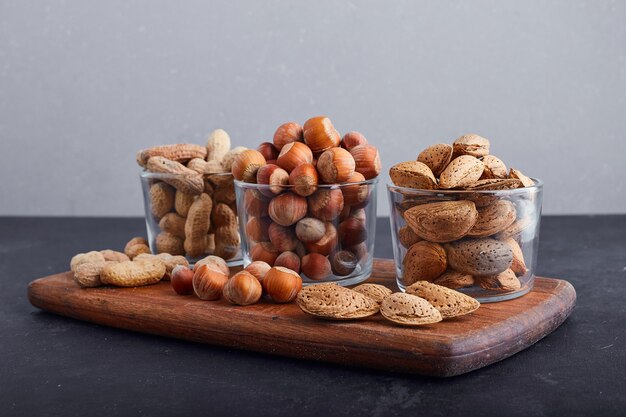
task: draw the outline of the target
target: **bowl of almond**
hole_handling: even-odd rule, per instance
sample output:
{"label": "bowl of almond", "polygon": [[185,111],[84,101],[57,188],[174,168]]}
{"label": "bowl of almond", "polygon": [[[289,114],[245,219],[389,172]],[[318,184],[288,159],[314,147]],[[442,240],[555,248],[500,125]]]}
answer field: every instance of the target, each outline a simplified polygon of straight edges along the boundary
{"label": "bowl of almond", "polygon": [[440,143],[427,147],[412,161],[401,162],[391,167],[389,172],[392,183],[387,186],[391,210],[390,218],[398,287],[402,290],[418,281],[427,281],[458,290],[475,298],[482,303],[508,300],[524,295],[532,289],[538,244],[543,184],[541,180],[528,177],[515,168],[508,169],[504,162],[490,153],[490,141],[476,134],[467,134],[460,137],[451,144]]}
{"label": "bowl of almond", "polygon": [[287,268],[301,274],[304,286],[318,282],[334,282],[344,285],[353,285],[368,278],[372,271],[376,218],[376,186],[381,167],[378,151],[359,132],[348,132],[342,138],[327,116],[309,118],[302,126],[295,122],[287,122],[278,127],[271,142],[263,142],[254,150],[246,150],[235,158],[231,171],[234,178],[242,240],[242,249],[244,266],[256,261]]}

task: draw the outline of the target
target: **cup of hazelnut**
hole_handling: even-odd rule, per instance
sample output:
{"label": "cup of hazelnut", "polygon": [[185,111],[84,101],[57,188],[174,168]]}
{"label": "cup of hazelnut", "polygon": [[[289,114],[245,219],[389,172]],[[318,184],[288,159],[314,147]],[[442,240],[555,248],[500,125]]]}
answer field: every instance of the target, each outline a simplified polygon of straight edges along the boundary
{"label": "cup of hazelnut", "polygon": [[327,116],[309,118],[302,126],[294,122],[285,123],[278,127],[271,142],[262,142],[256,150],[246,150],[235,158],[232,167],[235,184],[244,266],[255,261],[263,261],[272,266],[285,267],[300,273],[305,285],[320,282],[336,282],[342,285],[353,285],[368,278],[372,271],[376,221],[376,187],[381,166],[378,150],[367,142],[366,138],[358,132],[350,132],[341,137]]}

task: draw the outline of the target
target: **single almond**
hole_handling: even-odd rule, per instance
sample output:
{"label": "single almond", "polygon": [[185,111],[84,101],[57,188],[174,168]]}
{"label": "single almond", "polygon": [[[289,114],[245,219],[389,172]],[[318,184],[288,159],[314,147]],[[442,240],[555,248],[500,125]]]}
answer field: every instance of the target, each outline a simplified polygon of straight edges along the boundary
{"label": "single almond", "polygon": [[514,204],[507,200],[497,200],[492,204],[477,209],[478,213],[478,219],[467,235],[471,237],[485,237],[493,235],[509,227],[516,220],[516,210]]}
{"label": "single almond", "polygon": [[422,239],[416,234],[410,226],[406,225],[398,229],[398,239],[401,244],[406,248],[408,248]]}
{"label": "single almond", "polygon": [[533,180],[525,175],[520,171],[513,168],[511,168],[509,174],[509,178],[513,179],[517,179],[520,180],[523,185],[523,187],[530,187],[534,185],[535,184]]}
{"label": "single almond", "polygon": [[380,307],[380,311],[384,318],[394,323],[406,326],[415,326],[435,323],[442,320],[441,313],[427,301],[417,296],[404,293],[394,293],[383,300]]}
{"label": "single almond", "polygon": [[521,276],[526,274],[527,270],[522,249],[515,239],[511,238],[508,238],[503,241],[511,248],[513,255],[513,261],[510,268],[517,276]]}
{"label": "single almond", "polygon": [[303,312],[319,317],[336,320],[347,320],[367,317],[377,313],[380,310],[378,304],[372,299],[360,293],[333,283],[318,284],[311,285],[302,289],[298,294],[296,301],[297,304]]}
{"label": "single almond", "polygon": [[503,242],[489,238],[482,238],[480,239],[468,239],[446,244],[445,249],[447,256],[447,260],[451,268],[457,271],[475,276],[483,276],[496,275],[504,271],[510,267],[513,259],[512,249]]}
{"label": "single almond", "polygon": [[435,284],[443,286],[449,288],[456,289],[468,287],[474,285],[475,281],[472,275],[467,274],[460,272],[452,270],[448,270],[433,281]]}
{"label": "single almond", "polygon": [[463,315],[468,314],[476,310],[480,307],[480,303],[473,298],[457,291],[432,283],[425,281],[419,281],[406,288],[406,293],[418,296],[426,300],[440,312],[443,319],[450,318]]}
{"label": "single almond", "polygon": [[443,201],[432,203],[418,205],[409,209],[404,212],[404,217],[407,223],[418,236],[428,241],[441,243],[457,240],[466,235],[472,228],[476,222],[478,217],[478,213],[473,202],[465,200],[458,201]]}
{"label": "single almond", "polygon": [[452,145],[440,143],[441,144],[435,144],[425,149],[418,155],[417,160],[427,165],[435,176],[438,177],[445,168],[451,162],[453,151]]}
{"label": "single almond", "polygon": [[489,140],[476,134],[467,134],[460,137],[453,142],[453,150],[455,156],[464,155],[470,155],[476,157],[482,157],[488,155],[490,146]]}
{"label": "single almond", "polygon": [[482,159],[484,166],[484,170],[482,174],[481,179],[503,179],[507,178],[507,170],[506,166],[503,161],[496,157],[492,155],[485,155]]}
{"label": "single almond", "polygon": [[417,161],[409,161],[396,164],[390,169],[389,174],[392,181],[396,186],[417,189],[432,189],[436,187],[437,182],[430,168],[424,163]]}
{"label": "single almond", "polygon": [[425,241],[420,241],[411,246],[408,251],[403,260],[403,266],[402,281],[407,286],[421,280],[432,281],[445,272],[447,265],[447,260],[446,253],[443,247],[436,243]]}
{"label": "single almond", "polygon": [[439,179],[439,188],[444,189],[461,188],[470,186],[479,180],[484,170],[484,165],[482,161],[470,155],[461,155],[454,159],[442,172]]}
{"label": "single almond", "polygon": [[516,291],[521,289],[521,283],[514,273],[510,268],[496,275],[481,277],[479,281],[479,285],[483,288],[488,290],[499,291]]}
{"label": "single almond", "polygon": [[381,304],[384,298],[392,294],[392,291],[388,288],[382,285],[369,283],[365,283],[357,286],[352,289],[374,300],[377,304]]}

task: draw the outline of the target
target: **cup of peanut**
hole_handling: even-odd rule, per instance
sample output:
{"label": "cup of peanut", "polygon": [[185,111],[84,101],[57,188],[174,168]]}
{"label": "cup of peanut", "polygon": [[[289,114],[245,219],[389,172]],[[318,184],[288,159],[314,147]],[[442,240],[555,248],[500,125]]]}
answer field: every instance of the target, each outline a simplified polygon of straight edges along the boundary
{"label": "cup of peanut", "polygon": [[215,255],[224,259],[231,265],[238,265],[242,262],[239,228],[233,177],[230,172],[232,164],[236,156],[247,149],[243,147],[230,148],[230,138],[225,131],[218,129],[210,134],[206,146],[191,144],[181,144],[158,146],[140,151],[137,155],[137,162],[143,169],[140,175],[144,199],[145,217],[149,244],[152,252],[186,256],[191,263],[208,255]]}
{"label": "cup of peanut", "polygon": [[272,266],[281,266],[299,272],[305,285],[321,282],[334,282],[344,285],[352,285],[367,279],[372,271],[376,221],[376,187],[381,167],[378,151],[359,132],[349,132],[342,138],[327,117],[321,116],[309,119],[302,126],[292,121],[278,127],[271,142],[261,143],[257,149],[244,151],[235,158],[231,171],[234,176],[241,235],[244,266],[258,260]]}

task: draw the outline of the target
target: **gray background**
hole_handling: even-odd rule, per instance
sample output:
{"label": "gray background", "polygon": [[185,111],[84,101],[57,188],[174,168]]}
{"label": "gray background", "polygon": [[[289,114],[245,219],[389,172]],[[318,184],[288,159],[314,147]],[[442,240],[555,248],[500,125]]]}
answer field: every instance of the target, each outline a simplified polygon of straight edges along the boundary
{"label": "gray background", "polygon": [[[626,118],[626,2],[600,1],[353,2],[229,1],[0,1],[0,215],[141,215],[143,210],[135,154],[142,147],[179,141],[204,142],[206,134],[218,126],[227,130],[236,144],[250,146],[271,138],[277,125],[290,120],[303,121],[311,115],[328,114],[340,131],[359,130],[380,148],[385,169],[402,160],[413,159],[422,148],[434,142],[451,141],[465,132],[476,132],[492,140],[492,152],[523,172],[545,179],[544,213],[626,213],[624,173]],[[379,188],[380,215],[389,213],[383,186]]]}

